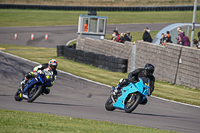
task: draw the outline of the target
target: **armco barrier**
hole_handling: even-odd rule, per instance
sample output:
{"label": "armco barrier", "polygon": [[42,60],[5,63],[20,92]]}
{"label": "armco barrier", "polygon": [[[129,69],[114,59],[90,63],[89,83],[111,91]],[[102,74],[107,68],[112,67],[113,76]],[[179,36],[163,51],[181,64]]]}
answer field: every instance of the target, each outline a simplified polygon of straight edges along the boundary
{"label": "armco barrier", "polygon": [[77,50],[71,47],[72,46],[58,45],[57,48],[57,56],[64,56],[65,60],[66,59],[72,60],[77,62],[86,64],[95,66],[96,67],[103,69],[109,70],[115,72],[120,72],[125,73],[127,72],[127,68],[128,60],[126,59],[119,58],[111,56],[108,56],[91,52],[86,52],[81,50]]}
{"label": "armco barrier", "polygon": [[[113,7],[95,6],[65,6],[47,5],[33,5],[15,4],[0,4],[0,9],[29,9],[46,10],[73,10],[86,11],[90,10],[95,11],[178,11],[193,10],[193,6],[192,5],[174,6],[145,6],[127,7]],[[198,10],[200,10],[200,6],[198,4],[197,9]]]}

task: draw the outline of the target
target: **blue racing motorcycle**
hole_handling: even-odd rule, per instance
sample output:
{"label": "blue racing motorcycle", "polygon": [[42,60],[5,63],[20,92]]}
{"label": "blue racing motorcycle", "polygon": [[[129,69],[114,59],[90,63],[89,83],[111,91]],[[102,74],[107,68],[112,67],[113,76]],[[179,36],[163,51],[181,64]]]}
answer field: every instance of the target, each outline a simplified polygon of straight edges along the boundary
{"label": "blue racing motorcycle", "polygon": [[105,107],[107,111],[112,111],[116,109],[117,108],[125,110],[126,113],[130,113],[134,110],[135,110],[138,105],[141,104],[146,104],[147,102],[146,94],[147,95],[151,94],[150,93],[150,89],[148,85],[143,83],[142,79],[139,78],[139,81],[136,83],[130,82],[127,86],[123,87],[117,95],[113,95],[113,93],[114,89],[112,87],[110,96],[107,100],[105,104]]}
{"label": "blue racing motorcycle", "polygon": [[39,96],[41,95],[39,94],[43,94],[43,90],[44,91],[46,87],[50,87],[51,85],[51,81],[45,72],[42,72],[42,71],[35,76],[35,77],[30,79],[24,86],[24,91],[22,91],[22,87],[20,84],[20,86],[14,97],[16,101],[22,101],[24,99],[28,101],[28,102],[32,102]]}

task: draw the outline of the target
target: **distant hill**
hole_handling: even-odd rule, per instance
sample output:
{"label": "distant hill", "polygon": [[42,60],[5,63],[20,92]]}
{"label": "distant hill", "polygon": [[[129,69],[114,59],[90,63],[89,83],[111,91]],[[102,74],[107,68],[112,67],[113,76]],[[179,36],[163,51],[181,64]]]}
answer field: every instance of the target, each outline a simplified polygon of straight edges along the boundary
{"label": "distant hill", "polygon": [[[192,5],[194,4],[194,0],[0,0],[0,4],[22,4],[39,5],[59,5],[76,6],[118,6],[122,7],[133,6],[166,6],[183,5]],[[199,0],[197,4],[198,5],[200,5],[200,0]]]}

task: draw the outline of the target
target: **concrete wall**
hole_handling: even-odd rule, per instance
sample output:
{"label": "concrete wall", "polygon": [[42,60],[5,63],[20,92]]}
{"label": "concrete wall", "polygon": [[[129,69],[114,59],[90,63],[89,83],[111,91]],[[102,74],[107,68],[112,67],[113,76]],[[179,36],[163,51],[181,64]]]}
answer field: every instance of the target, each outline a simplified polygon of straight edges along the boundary
{"label": "concrete wall", "polygon": [[132,62],[135,62],[131,55],[132,55],[133,47],[134,43],[130,42],[126,42],[125,44],[111,41],[109,40],[95,40],[90,38],[87,38],[83,39],[78,39],[77,49],[89,52],[92,52],[106,55],[107,56],[113,56],[125,59],[128,59],[128,70],[126,71],[130,72],[133,68],[131,66]]}
{"label": "concrete wall", "polygon": [[137,41],[136,47],[137,45],[136,52],[136,59],[135,66],[136,68],[143,67],[147,63],[152,63],[155,67],[155,74],[156,79],[160,80],[169,81],[170,83],[174,83],[180,85],[182,85],[193,88],[199,88],[200,90],[200,50],[192,48],[186,47],[181,46],[176,44],[167,44],[164,46],[162,46],[150,43]]}
{"label": "concrete wall", "polygon": [[179,65],[179,67],[177,77],[176,84],[182,85],[190,87],[200,88],[200,51],[199,49],[195,49],[187,47],[183,47],[182,52],[180,57],[181,61]]}
{"label": "concrete wall", "polygon": [[162,46],[146,42],[138,41],[136,45],[130,42],[126,42],[125,44],[114,42],[107,40],[96,40],[88,38],[83,39],[78,39],[78,44],[77,48],[84,51],[93,52],[110,56],[120,57],[121,58],[128,59],[128,73],[136,68],[144,67],[146,63],[152,63],[155,67],[155,74],[154,74],[156,79],[166,81],[180,85],[182,85],[193,88],[200,88],[200,50],[194,48],[186,47],[175,44],[167,44],[164,46]]}

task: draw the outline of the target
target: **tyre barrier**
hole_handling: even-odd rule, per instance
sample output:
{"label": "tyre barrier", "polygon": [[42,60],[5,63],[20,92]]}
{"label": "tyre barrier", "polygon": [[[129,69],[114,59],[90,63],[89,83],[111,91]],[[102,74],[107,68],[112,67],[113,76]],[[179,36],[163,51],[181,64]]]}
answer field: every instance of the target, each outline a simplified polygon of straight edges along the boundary
{"label": "tyre barrier", "polygon": [[[193,10],[193,5],[189,5],[175,6],[144,6],[126,7],[114,7],[96,6],[66,6],[48,5],[33,5],[15,4],[0,4],[0,9],[29,9],[46,10],[70,10],[87,11],[180,11]],[[200,6],[198,4],[197,6],[197,10],[200,10]]]}
{"label": "tyre barrier", "polygon": [[81,63],[89,65],[91,65],[98,68],[103,69],[109,70],[115,72],[120,72],[125,73],[127,72],[128,60],[126,59],[119,58],[112,56],[106,56],[104,55],[91,52],[86,52],[81,50],[77,50],[76,51],[75,46],[71,46],[59,45],[57,47],[57,57],[64,56],[65,59],[72,60]]}
{"label": "tyre barrier", "polygon": [[64,53],[65,47],[69,48],[76,49],[76,44],[72,44],[74,45],[66,45],[68,46],[64,45],[57,45],[57,57],[64,56],[64,55],[65,51]]}

